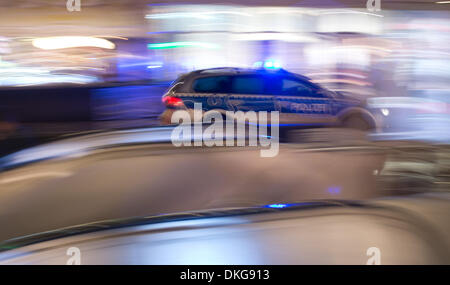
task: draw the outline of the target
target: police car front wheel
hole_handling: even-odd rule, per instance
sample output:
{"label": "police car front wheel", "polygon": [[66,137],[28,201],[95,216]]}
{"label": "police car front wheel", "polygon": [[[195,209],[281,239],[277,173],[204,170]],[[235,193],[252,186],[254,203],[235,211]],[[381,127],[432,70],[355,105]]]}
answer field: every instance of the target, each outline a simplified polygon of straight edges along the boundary
{"label": "police car front wheel", "polygon": [[366,131],[371,129],[371,125],[363,118],[359,116],[351,116],[349,117],[344,119],[342,125],[344,128],[348,128],[353,129]]}

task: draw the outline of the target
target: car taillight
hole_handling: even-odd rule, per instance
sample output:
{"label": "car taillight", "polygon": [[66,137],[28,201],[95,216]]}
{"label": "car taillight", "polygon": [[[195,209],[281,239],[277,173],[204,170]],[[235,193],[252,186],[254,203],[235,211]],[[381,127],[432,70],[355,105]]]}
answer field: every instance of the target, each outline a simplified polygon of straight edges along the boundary
{"label": "car taillight", "polygon": [[177,97],[168,96],[164,96],[162,99],[162,101],[166,106],[171,107],[180,107],[184,105],[183,100]]}

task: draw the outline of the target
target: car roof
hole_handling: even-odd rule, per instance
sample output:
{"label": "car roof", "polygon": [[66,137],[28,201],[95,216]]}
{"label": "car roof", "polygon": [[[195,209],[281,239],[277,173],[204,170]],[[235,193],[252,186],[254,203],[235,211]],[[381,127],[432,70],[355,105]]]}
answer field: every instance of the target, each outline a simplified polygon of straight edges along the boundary
{"label": "car roof", "polygon": [[311,79],[305,76],[290,72],[283,69],[277,69],[251,68],[224,67],[218,67],[216,68],[210,68],[206,69],[196,70],[184,75],[185,78],[190,77],[196,77],[208,75],[239,75],[237,74],[244,75],[262,75],[266,74],[277,75],[289,75],[303,80],[310,81]]}

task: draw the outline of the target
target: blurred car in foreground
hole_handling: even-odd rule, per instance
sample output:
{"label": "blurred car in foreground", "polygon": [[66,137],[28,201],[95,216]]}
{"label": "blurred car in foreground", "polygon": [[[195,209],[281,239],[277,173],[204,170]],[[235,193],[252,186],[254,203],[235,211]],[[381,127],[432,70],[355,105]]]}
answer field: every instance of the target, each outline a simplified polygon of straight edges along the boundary
{"label": "blurred car in foreground", "polygon": [[259,147],[174,147],[170,142],[171,126],[163,127],[121,130],[80,135],[22,150],[0,159],[0,210],[0,223],[7,225],[0,232],[0,264],[65,264],[72,260],[70,249],[80,249],[82,264],[366,264],[373,257],[367,254],[372,247],[380,250],[380,264],[450,264],[450,228],[448,222],[450,214],[448,147],[377,142],[348,142],[346,146],[290,143],[280,145],[280,153],[274,158],[260,158]]}
{"label": "blurred car in foreground", "polygon": [[280,126],[341,126],[363,130],[368,130],[376,127],[375,117],[365,108],[365,103],[361,100],[344,96],[324,88],[312,82],[306,77],[279,69],[274,70],[260,69],[220,68],[213,68],[194,71],[179,77],[170,87],[162,99],[166,106],[166,110],[161,116],[161,121],[166,124],[171,124],[171,116],[175,111],[180,109],[189,111],[194,121],[193,110],[195,103],[201,103],[202,111],[218,110],[226,120],[226,112],[249,111],[276,111],[280,112]]}

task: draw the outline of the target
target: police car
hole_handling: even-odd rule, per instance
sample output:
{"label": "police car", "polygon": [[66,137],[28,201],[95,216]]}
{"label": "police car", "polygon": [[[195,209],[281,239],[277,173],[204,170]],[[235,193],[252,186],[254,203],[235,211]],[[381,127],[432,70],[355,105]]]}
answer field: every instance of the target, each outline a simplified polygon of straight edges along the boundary
{"label": "police car", "polygon": [[360,100],[344,96],[339,93],[328,90],[312,82],[309,78],[280,69],[275,70],[259,69],[225,68],[213,68],[194,71],[183,75],[172,83],[162,100],[167,108],[160,118],[163,124],[171,124],[171,116],[177,109],[183,109],[192,112],[195,103],[201,103],[203,113],[212,110],[221,112],[225,118],[227,111],[235,112],[240,111],[278,111],[280,126],[340,126],[364,130],[369,130],[376,126],[376,121],[373,115],[364,107],[365,103]]}

